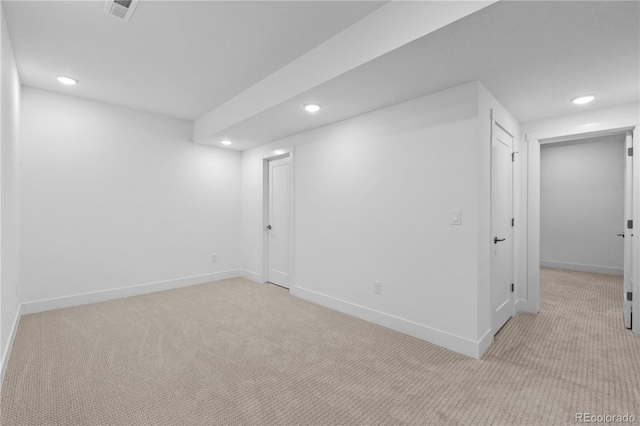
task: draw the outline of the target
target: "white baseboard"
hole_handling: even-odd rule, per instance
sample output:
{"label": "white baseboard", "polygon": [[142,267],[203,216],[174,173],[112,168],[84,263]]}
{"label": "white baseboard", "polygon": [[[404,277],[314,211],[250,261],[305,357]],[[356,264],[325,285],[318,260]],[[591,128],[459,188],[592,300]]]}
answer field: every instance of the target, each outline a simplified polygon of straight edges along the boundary
{"label": "white baseboard", "polygon": [[540,266],[544,267],[576,271],[596,273],[611,275],[617,275],[622,276],[624,271],[622,268],[617,268],[601,266],[591,265],[577,264],[571,263],[550,261],[544,260],[540,260]]}
{"label": "white baseboard", "polygon": [[520,312],[538,313],[539,311],[533,307],[531,303],[529,303],[529,301],[525,299],[517,299],[514,305],[514,315]]}
{"label": "white baseboard", "polygon": [[22,304],[20,304],[17,310],[10,333],[6,348],[2,354],[2,357],[0,367],[0,388],[2,384],[8,363],[11,352],[15,339],[22,314]]}
{"label": "white baseboard", "polygon": [[296,286],[290,288],[290,294],[332,309],[400,332],[473,358],[479,359],[488,345],[491,343],[493,337],[489,332],[490,338],[487,342],[485,336],[481,342],[477,342],[443,331],[375,310],[300,287]]}
{"label": "white baseboard", "polygon": [[239,270],[240,276],[251,281],[262,284],[264,282],[262,278],[262,275],[254,272],[242,269]]}
{"label": "white baseboard", "polygon": [[239,270],[232,270],[157,282],[118,288],[95,292],[73,295],[43,300],[22,303],[22,313],[23,315],[99,302],[167,290],[231,278],[242,276]]}
{"label": "white baseboard", "polygon": [[488,329],[480,340],[478,346],[478,359],[482,357],[489,347],[493,341],[494,339],[494,334],[493,334],[491,329]]}

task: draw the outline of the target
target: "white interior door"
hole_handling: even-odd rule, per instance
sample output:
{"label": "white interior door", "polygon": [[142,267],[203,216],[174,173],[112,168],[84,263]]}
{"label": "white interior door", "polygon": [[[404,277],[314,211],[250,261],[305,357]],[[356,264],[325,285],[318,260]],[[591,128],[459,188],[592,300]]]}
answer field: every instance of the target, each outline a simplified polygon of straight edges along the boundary
{"label": "white interior door", "polygon": [[512,176],[513,172],[512,159],[514,137],[493,120],[492,128],[491,195],[491,248],[491,290],[492,316],[492,328],[494,335],[513,316],[512,278],[512,250],[513,246],[512,231]]}
{"label": "white interior door", "polygon": [[291,172],[290,157],[269,161],[269,188],[267,236],[268,246],[268,272],[267,281],[289,289],[290,270],[289,259],[289,245],[290,221],[289,212],[290,206],[289,201]]}
{"label": "white interior door", "polygon": [[633,230],[628,228],[627,221],[633,219],[633,157],[628,155],[628,150],[633,147],[632,132],[627,132],[625,147],[625,172],[624,189],[625,193],[624,198],[624,214],[623,233],[618,235],[624,236],[624,277],[623,281],[624,319],[625,327],[632,328],[632,304],[631,297],[627,296],[633,291],[632,268],[632,240],[631,235]]}

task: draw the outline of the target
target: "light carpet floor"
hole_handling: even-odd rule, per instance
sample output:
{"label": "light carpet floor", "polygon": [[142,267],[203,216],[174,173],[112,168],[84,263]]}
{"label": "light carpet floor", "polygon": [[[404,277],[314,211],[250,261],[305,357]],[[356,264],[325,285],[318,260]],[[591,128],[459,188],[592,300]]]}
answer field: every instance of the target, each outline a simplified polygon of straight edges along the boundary
{"label": "light carpet floor", "polygon": [[640,340],[623,327],[620,278],[605,275],[542,269],[541,314],[520,314],[508,322],[482,360],[478,361],[367,322],[294,298],[281,288],[234,279],[124,299],[24,316],[21,321],[1,393],[1,424],[116,425],[446,425],[450,424],[485,425],[572,424],[576,413],[609,414],[633,414],[640,423]]}

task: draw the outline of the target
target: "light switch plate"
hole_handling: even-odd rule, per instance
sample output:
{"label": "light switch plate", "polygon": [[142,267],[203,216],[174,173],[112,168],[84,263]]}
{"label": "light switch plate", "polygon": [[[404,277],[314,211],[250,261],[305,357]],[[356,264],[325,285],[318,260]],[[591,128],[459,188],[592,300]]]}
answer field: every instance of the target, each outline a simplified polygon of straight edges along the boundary
{"label": "light switch plate", "polygon": [[454,225],[461,225],[461,210],[459,209],[453,209],[451,213],[451,224]]}

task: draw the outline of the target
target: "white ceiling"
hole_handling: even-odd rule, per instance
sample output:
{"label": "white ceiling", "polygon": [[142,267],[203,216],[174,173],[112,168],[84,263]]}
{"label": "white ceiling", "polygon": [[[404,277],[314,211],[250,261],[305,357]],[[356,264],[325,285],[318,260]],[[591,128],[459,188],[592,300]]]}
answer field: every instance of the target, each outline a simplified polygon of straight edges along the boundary
{"label": "white ceiling", "polygon": [[[332,80],[212,136],[213,145],[220,137],[233,138],[237,149],[243,149],[374,110],[478,79],[520,122],[640,101],[640,2],[584,2],[570,1],[548,2],[523,2],[501,1],[369,62]],[[600,95],[591,104],[578,106],[571,103],[570,99],[586,92]],[[320,102],[324,108],[319,114],[306,114],[299,106],[308,101]]]}
{"label": "white ceiling", "polygon": [[[323,2],[319,1],[143,1],[139,2],[128,23],[104,14],[104,1],[2,1],[5,12],[21,80],[25,85],[97,100],[193,121],[256,83],[384,4],[373,1]],[[54,78],[61,73],[79,79],[81,84],[70,88],[61,86]]]}
{"label": "white ceiling", "polygon": [[[640,101],[640,2],[586,2],[501,1],[467,16],[307,90],[212,134],[207,140],[216,147],[222,137],[234,139],[233,149],[244,149],[473,80],[479,80],[522,122],[552,116]],[[91,15],[85,23],[69,22],[49,3],[3,2],[22,81],[28,85],[68,93],[51,78],[55,74],[67,72],[82,80],[73,90],[80,96],[192,120],[225,106],[242,94],[250,101],[250,85],[271,81],[266,77],[290,63],[328,39],[358,27],[358,18],[380,21],[385,13],[393,23],[393,4],[354,2],[141,2],[128,25],[101,14],[103,3],[78,5],[73,15]],[[598,98],[592,104],[576,107],[568,99],[582,93],[598,93]],[[320,114],[308,115],[300,108],[305,101],[319,101],[324,107]],[[360,39],[363,50],[372,43],[368,37]],[[117,41],[115,45],[107,48],[105,44]]]}

